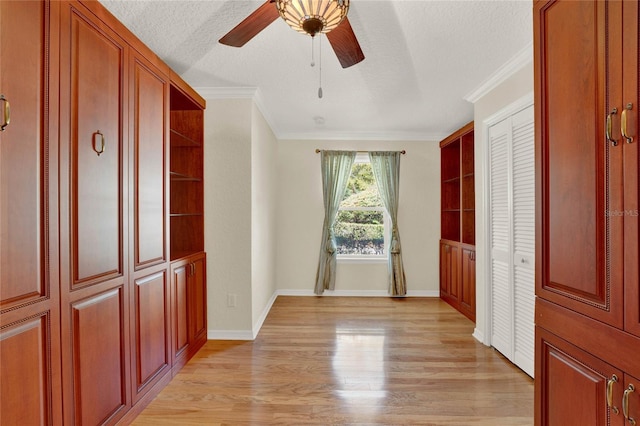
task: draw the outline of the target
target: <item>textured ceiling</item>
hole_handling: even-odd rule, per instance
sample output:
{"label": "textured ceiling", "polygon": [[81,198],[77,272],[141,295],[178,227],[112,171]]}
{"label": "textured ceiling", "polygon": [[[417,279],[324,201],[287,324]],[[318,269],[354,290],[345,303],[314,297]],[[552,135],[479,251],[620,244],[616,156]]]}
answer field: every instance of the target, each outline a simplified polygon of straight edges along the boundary
{"label": "textured ceiling", "polygon": [[[348,17],[367,59],[347,69],[342,69],[325,37],[315,41],[316,67],[311,67],[311,38],[293,31],[279,18],[241,48],[227,47],[216,41],[263,3],[262,1],[214,0],[198,1],[100,0],[106,7],[194,88],[224,88],[231,93],[250,93],[257,88],[259,105],[279,138],[378,139],[384,138],[436,140],[473,119],[473,105],[464,100],[465,95],[476,89],[503,65],[530,45],[532,38],[532,1],[502,1],[352,0]],[[322,56],[322,77],[323,99],[317,97],[319,81],[319,49]]]}

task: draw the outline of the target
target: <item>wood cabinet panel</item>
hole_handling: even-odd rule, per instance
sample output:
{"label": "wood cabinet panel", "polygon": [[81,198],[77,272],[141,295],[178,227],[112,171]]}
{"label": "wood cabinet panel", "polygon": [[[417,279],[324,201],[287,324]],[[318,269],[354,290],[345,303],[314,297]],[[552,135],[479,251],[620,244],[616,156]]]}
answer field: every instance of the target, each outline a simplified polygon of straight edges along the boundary
{"label": "wood cabinet panel", "polygon": [[624,33],[623,46],[624,50],[623,73],[623,91],[622,104],[623,108],[632,107],[625,112],[627,121],[626,132],[633,140],[628,144],[626,140],[621,143],[624,151],[624,246],[625,266],[624,271],[625,293],[625,330],[640,337],[640,277],[639,273],[640,257],[640,151],[638,147],[640,143],[640,80],[639,65],[640,59],[634,61],[633,58],[640,58],[640,31],[638,27],[640,20],[640,8],[638,2],[623,2],[623,25]]}
{"label": "wood cabinet panel", "polygon": [[192,341],[200,340],[204,337],[206,341],[206,326],[207,322],[206,313],[206,272],[205,255],[201,254],[192,258],[193,271],[192,280],[190,284],[190,330],[189,334]]}
{"label": "wood cabinet panel", "polygon": [[637,424],[640,420],[640,380],[629,375],[624,375],[624,383],[623,390],[624,394],[622,402],[622,416],[626,415],[628,424]]}
{"label": "wood cabinet panel", "polygon": [[9,304],[24,303],[46,296],[48,292],[43,271],[46,255],[45,236],[47,232],[47,224],[43,217],[48,201],[46,190],[50,184],[44,168],[48,165],[48,113],[49,91],[47,76],[43,71],[49,65],[51,40],[46,30],[49,25],[49,8],[46,2],[8,2],[2,1],[0,7],[0,92],[8,101],[0,101],[3,122],[6,102],[10,102],[10,123],[0,134],[0,286],[0,306],[5,307]]}
{"label": "wood cabinet panel", "polygon": [[196,352],[207,339],[206,294],[206,253],[198,253],[174,262],[171,266],[173,301],[172,310],[173,314],[173,335],[172,342],[173,360],[179,364],[185,362],[187,358]]}
{"label": "wood cabinet panel", "polygon": [[169,341],[170,332],[169,327],[169,289],[166,274],[164,270],[135,280],[135,294],[134,298],[135,326],[134,345],[131,352],[135,354],[135,385],[134,392],[138,393],[165,369],[170,366]]}
{"label": "wood cabinet panel", "polygon": [[125,340],[124,299],[123,288],[119,287],[72,304],[73,380],[74,423],[91,425],[104,423],[113,418],[124,409],[127,403],[126,392],[127,381]]}
{"label": "wood cabinet panel", "polygon": [[[62,405],[60,353],[60,327],[58,257],[58,199],[57,195],[58,145],[59,3],[46,1],[14,2],[1,1],[0,7],[0,125],[4,129],[0,134],[0,425],[62,424]],[[5,122],[5,107],[10,111],[10,123]]]}
{"label": "wood cabinet panel", "polygon": [[131,83],[133,143],[133,152],[132,161],[134,165],[133,177],[134,187],[134,255],[136,268],[167,260],[166,251],[166,161],[166,144],[169,84],[168,78],[141,58],[135,56],[132,62]]}
{"label": "wood cabinet panel", "polygon": [[[607,408],[607,381],[614,376],[622,380],[623,373],[617,369],[538,327],[536,333],[537,360],[541,374],[536,397],[544,401],[536,415],[536,425],[617,425],[621,426],[625,423],[622,416]],[[622,382],[613,385],[613,404],[620,412],[620,403],[622,399]]]}
{"label": "wood cabinet panel", "polygon": [[461,251],[462,262],[461,271],[460,301],[459,310],[466,316],[475,322],[475,316],[476,296],[475,292],[476,282],[476,272],[475,249],[471,249],[463,247],[462,246]]}
{"label": "wood cabinet panel", "polygon": [[70,112],[71,186],[70,201],[72,242],[73,286],[84,285],[90,280],[103,279],[123,274],[123,214],[124,208],[122,160],[123,156],[125,76],[125,43],[72,7],[70,14],[69,62],[70,66],[70,96],[68,108]]}
{"label": "wood cabinet panel", "polygon": [[0,424],[7,425],[41,425],[52,424],[54,417],[52,410],[52,395],[53,391],[51,381],[52,373],[50,319],[48,313],[27,321],[4,327],[0,332],[0,396]]}
{"label": "wood cabinet panel", "polygon": [[[620,95],[620,89],[610,72],[620,65],[620,55],[609,47],[619,45],[621,36],[617,20],[620,16],[620,2],[549,2],[536,10],[535,17],[539,31],[536,40],[536,70],[539,75],[537,104],[539,111],[536,134],[539,158],[544,158],[539,176],[539,200],[544,216],[538,216],[543,254],[537,294],[620,328],[623,322],[622,261],[622,221],[607,212],[622,210],[622,159],[620,146],[613,146],[605,140],[605,118]],[[566,118],[566,112],[574,109],[576,105],[580,105],[579,122]],[[614,130],[611,138],[619,140],[619,131]],[[619,123],[616,113],[612,121]]]}
{"label": "wood cabinet panel", "polygon": [[173,342],[173,349],[174,359],[188,346],[188,319],[187,314],[188,310],[187,306],[188,290],[187,292],[188,276],[187,268],[190,264],[185,264],[172,269],[173,305],[173,329],[174,333]]}

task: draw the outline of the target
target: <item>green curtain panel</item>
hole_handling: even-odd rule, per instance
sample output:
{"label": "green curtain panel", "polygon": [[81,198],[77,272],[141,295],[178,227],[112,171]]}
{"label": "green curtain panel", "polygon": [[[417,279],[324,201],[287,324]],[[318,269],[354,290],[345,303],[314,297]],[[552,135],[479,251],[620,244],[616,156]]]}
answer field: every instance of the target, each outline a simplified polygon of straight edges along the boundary
{"label": "green curtain panel", "polygon": [[323,225],[318,267],[314,292],[320,296],[325,290],[333,290],[335,286],[336,264],[336,244],[334,230],[335,222],[338,210],[341,203],[356,155],[355,151],[323,151],[321,153],[321,166],[325,215]]}
{"label": "green curtain panel", "polygon": [[402,258],[400,237],[397,222],[397,217],[399,194],[400,152],[378,152],[374,151],[369,153],[370,160],[381,198],[391,218],[392,224],[392,233],[388,256],[389,292],[392,296],[402,296],[406,295],[406,281]]}

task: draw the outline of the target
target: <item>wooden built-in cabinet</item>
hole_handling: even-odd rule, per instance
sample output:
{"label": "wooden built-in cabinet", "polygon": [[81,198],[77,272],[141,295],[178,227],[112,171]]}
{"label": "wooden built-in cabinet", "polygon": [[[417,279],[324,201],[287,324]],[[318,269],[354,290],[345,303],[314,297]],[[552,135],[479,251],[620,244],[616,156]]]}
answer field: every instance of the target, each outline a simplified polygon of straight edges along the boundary
{"label": "wooden built-in cabinet", "polygon": [[58,241],[58,121],[59,3],[0,1],[0,130],[0,302],[0,425],[62,424],[62,403],[60,353],[60,285],[58,271],[59,256]]}
{"label": "wooden built-in cabinet", "polygon": [[440,297],[473,321],[475,321],[475,212],[474,169],[474,124],[471,122],[445,139],[440,143],[441,151],[441,229],[440,252]]}
{"label": "wooden built-in cabinet", "polygon": [[640,100],[638,67],[640,10],[637,1],[539,1],[534,4],[535,127],[536,151],[536,372],[536,425],[632,425],[640,422],[640,296],[638,267],[640,263],[639,236],[640,161],[638,119]]}
{"label": "wooden built-in cabinet", "polygon": [[173,299],[173,304],[172,308],[175,333],[172,344],[173,364],[181,364],[187,361],[202,345],[206,340],[206,259],[204,253],[199,253],[192,256],[186,257],[172,263],[171,268]]}
{"label": "wooden built-in cabinet", "polygon": [[[0,2],[0,95],[0,125],[5,129],[0,134],[1,212],[0,351],[1,395],[0,424],[102,424],[129,423],[206,340],[206,279],[203,248],[202,155],[203,100],[97,2],[65,1]],[[184,106],[200,118],[178,121],[182,132],[198,140],[200,154],[172,157],[173,104]],[[177,294],[172,274],[173,246],[192,256],[183,294]],[[172,210],[176,198],[201,220],[197,225],[172,225]],[[182,174],[198,181],[197,191],[174,186],[170,167],[177,161]],[[182,323],[176,320],[177,310],[183,316],[189,350],[181,352],[178,364],[176,341],[182,338]]]}

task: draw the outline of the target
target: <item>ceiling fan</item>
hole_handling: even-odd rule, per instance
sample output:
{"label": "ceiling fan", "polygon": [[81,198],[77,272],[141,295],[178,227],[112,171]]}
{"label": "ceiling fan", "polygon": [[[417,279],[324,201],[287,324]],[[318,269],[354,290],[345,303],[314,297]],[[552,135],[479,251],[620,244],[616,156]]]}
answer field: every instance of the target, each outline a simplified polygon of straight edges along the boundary
{"label": "ceiling fan", "polygon": [[318,33],[325,33],[331,45],[343,68],[347,68],[364,60],[364,55],[346,15],[349,7],[349,0],[268,0],[219,40],[221,44],[240,48],[280,16],[295,30],[313,36]]}

